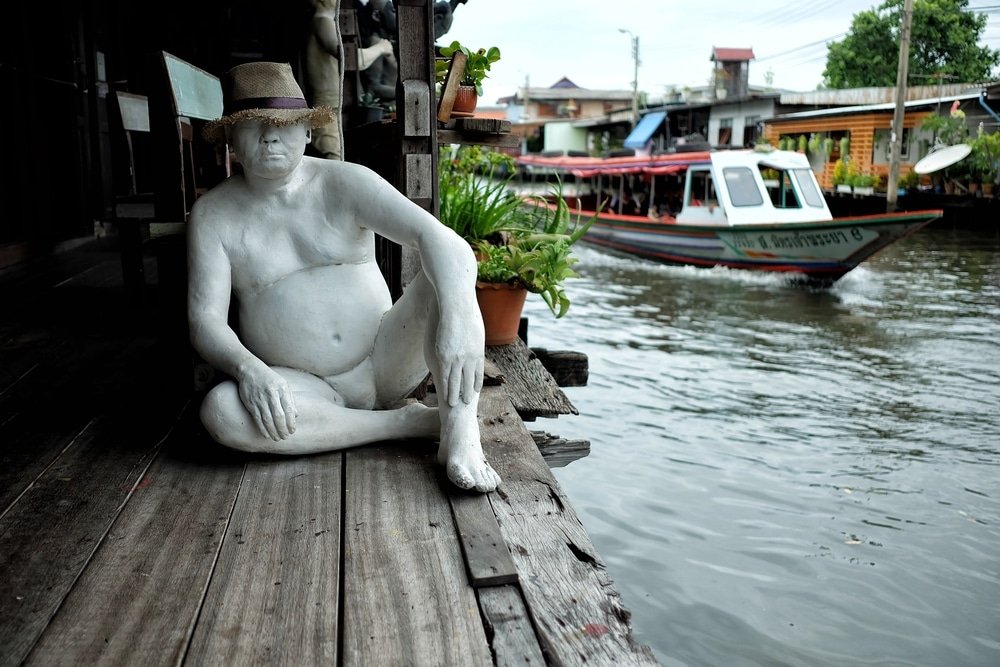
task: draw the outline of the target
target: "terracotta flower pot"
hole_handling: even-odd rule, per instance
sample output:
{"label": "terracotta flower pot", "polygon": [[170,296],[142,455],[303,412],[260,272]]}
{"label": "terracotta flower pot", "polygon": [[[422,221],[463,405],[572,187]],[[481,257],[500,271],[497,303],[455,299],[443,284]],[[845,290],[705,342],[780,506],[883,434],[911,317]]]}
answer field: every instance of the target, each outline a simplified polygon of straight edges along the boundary
{"label": "terracotta flower pot", "polygon": [[520,320],[527,293],[527,289],[504,284],[478,282],[476,292],[485,327],[486,337],[486,345],[492,346],[511,344],[517,339]]}
{"label": "terracotta flower pot", "polygon": [[463,114],[471,114],[476,108],[478,101],[478,95],[475,86],[460,85],[457,89],[457,91],[452,110],[452,113]]}

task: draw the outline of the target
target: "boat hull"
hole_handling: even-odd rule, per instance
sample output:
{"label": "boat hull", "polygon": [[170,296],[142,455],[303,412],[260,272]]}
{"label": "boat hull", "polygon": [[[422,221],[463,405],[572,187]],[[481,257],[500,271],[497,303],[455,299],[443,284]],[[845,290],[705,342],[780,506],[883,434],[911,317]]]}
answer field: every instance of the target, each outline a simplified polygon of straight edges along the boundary
{"label": "boat hull", "polygon": [[608,248],[658,262],[703,267],[719,266],[737,269],[799,274],[813,281],[833,282],[882,249],[916,231],[942,215],[940,209],[859,216],[810,223],[741,225],[737,227],[714,225],[690,225],[653,221],[633,216],[599,215],[581,241]]}

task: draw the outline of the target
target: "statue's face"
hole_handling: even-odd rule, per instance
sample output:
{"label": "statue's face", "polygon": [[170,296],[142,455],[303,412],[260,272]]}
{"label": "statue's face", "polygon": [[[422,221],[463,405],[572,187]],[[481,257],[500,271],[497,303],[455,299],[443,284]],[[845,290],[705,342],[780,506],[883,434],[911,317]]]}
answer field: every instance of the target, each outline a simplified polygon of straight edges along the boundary
{"label": "statue's face", "polygon": [[288,125],[274,125],[260,120],[245,120],[237,123],[230,129],[229,142],[244,170],[249,173],[264,178],[276,178],[284,176],[292,172],[300,161],[310,140],[310,131],[305,122]]}

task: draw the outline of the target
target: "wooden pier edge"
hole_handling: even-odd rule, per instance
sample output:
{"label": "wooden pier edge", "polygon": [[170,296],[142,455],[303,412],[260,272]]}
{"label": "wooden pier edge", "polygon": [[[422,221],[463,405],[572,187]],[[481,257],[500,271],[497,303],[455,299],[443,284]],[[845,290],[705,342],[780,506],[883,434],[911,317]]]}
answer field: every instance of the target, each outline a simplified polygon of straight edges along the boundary
{"label": "wooden pier edge", "polygon": [[504,480],[502,485],[489,499],[507,547],[517,569],[519,582],[543,651],[553,664],[620,664],[659,665],[650,648],[635,642],[629,620],[631,615],[616,590],[604,564],[562,489],[552,475],[510,400],[500,388],[486,387],[480,398],[482,441],[487,458]]}

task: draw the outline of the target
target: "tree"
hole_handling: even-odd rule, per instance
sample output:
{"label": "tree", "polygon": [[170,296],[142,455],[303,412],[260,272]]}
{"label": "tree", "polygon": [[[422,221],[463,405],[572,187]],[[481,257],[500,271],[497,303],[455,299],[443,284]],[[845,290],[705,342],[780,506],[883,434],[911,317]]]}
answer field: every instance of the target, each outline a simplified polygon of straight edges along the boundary
{"label": "tree", "polygon": [[[987,17],[968,10],[968,0],[914,0],[909,58],[909,74],[912,79],[942,76],[947,80],[966,82],[979,82],[990,80],[994,69],[1000,64],[1000,52],[978,44],[987,23]],[[899,37],[903,0],[887,0],[878,7],[855,14],[849,34],[841,41],[829,44],[823,86],[829,88],[845,88],[895,85],[899,50]]]}

